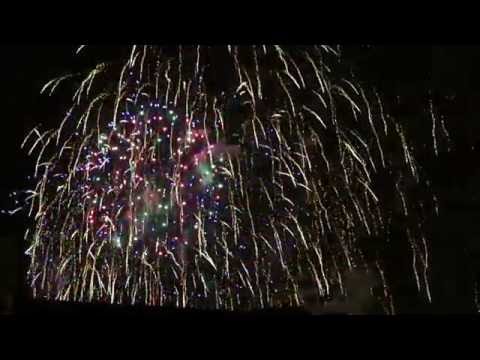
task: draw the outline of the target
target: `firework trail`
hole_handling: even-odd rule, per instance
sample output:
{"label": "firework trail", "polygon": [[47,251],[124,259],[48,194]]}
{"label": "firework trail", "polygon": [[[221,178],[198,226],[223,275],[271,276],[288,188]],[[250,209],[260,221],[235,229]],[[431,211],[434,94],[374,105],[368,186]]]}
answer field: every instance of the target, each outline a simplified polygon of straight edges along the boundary
{"label": "firework trail", "polygon": [[[338,49],[327,46],[291,47],[269,46],[183,47],[133,46],[123,65],[100,64],[81,80],[71,107],[57,129],[42,132],[36,128],[26,137],[23,146],[38,154],[35,169],[38,185],[28,193],[29,209],[34,224],[26,233],[31,261],[28,277],[35,297],[60,300],[158,305],[173,304],[180,307],[205,307],[228,310],[261,308],[287,304],[301,307],[312,294],[318,303],[347,292],[344,286],[345,275],[357,270],[376,274],[381,283],[379,295],[389,313],[395,312],[379,252],[366,250],[362,239],[376,237],[388,244],[392,215],[406,218],[405,240],[411,245],[414,275],[419,290],[430,298],[428,275],[429,253],[422,226],[427,213],[429,198],[420,205],[412,202],[408,190],[414,186],[429,188],[415,159],[412,145],[402,124],[385,114],[378,93],[363,89],[356,81],[338,77],[330,68],[340,61]],[[42,91],[53,93],[63,82],[78,75],[68,75],[50,81]],[[432,111],[434,148],[437,153],[438,125]]]}

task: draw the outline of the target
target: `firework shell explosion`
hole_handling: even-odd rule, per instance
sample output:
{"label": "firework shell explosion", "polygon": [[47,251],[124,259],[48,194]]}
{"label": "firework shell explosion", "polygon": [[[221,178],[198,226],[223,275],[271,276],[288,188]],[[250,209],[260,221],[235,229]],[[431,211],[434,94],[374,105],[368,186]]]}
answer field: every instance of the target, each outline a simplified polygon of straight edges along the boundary
{"label": "firework shell explosion", "polygon": [[[330,67],[340,63],[338,48],[326,46],[292,47],[268,46],[182,47],[134,46],[123,64],[100,64],[83,78],[73,97],[73,104],[57,129],[42,131],[35,127],[22,144],[38,154],[35,169],[36,187],[28,192],[28,210],[34,224],[26,232],[31,262],[27,277],[35,298],[65,301],[139,304],[236,310],[274,307],[283,304],[302,306],[312,299],[320,304],[340,294],[347,295],[344,285],[345,274],[356,271],[376,274],[382,284],[377,295],[385,304],[385,312],[394,313],[393,301],[384,274],[380,252],[368,250],[362,239],[377,238],[387,245],[393,214],[412,221],[405,221],[405,238],[412,250],[413,270],[419,291],[430,299],[428,272],[428,247],[422,227],[423,220],[436,205],[434,196],[413,203],[408,191],[412,186],[429,188],[413,155],[413,146],[400,122],[385,114],[379,94],[364,90],[356,80],[339,77]],[[443,121],[436,121],[432,111],[434,148],[437,153],[437,134],[448,136]],[[77,75],[67,75],[51,81],[41,91],[53,93],[61,83]]]}

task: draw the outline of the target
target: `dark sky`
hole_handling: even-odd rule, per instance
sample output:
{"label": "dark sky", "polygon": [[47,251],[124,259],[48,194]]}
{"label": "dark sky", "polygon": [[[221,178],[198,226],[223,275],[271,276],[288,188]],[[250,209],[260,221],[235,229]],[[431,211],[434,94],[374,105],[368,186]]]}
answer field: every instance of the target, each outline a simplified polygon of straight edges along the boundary
{"label": "dark sky", "polygon": [[[365,47],[352,46],[345,49],[343,56],[354,69],[360,79],[378,88],[380,93],[392,104],[391,111],[399,116],[407,116],[426,107],[429,89],[441,110],[445,112],[455,146],[451,153],[440,155],[438,159],[428,165],[433,181],[443,200],[443,210],[440,216],[434,220],[432,246],[432,275],[434,303],[428,306],[419,300],[411,298],[409,285],[398,289],[401,306],[408,312],[474,312],[473,282],[479,271],[480,246],[476,245],[480,229],[476,218],[480,193],[477,189],[480,173],[478,168],[480,131],[477,117],[480,100],[480,66],[480,46],[398,46],[394,45]],[[24,185],[26,176],[31,173],[32,163],[19,148],[24,137],[34,124],[42,123],[49,127],[55,125],[68,104],[70,93],[61,94],[51,98],[39,95],[41,87],[53,77],[94,64],[100,59],[114,58],[120,52],[112,47],[97,47],[89,52],[93,56],[74,59],[76,45],[2,45],[0,103],[2,107],[2,138],[1,145],[2,175],[0,179],[0,210],[10,207],[8,193]],[[1,267],[0,290],[4,293],[8,291],[17,294],[22,282],[21,240],[25,222],[21,216],[7,217],[0,215],[0,240]]]}

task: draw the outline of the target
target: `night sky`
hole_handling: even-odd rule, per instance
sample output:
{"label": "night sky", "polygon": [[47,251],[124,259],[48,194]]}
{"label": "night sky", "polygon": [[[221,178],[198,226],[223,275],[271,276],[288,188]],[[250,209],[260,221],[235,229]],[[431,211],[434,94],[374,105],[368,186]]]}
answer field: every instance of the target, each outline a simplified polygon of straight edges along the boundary
{"label": "night sky", "polygon": [[[391,281],[400,313],[472,313],[477,311],[474,298],[474,278],[479,278],[480,264],[479,226],[478,215],[480,196],[479,184],[480,127],[477,114],[480,102],[479,71],[480,47],[464,46],[393,46],[349,46],[344,49],[344,59],[361,81],[378,89],[393,116],[402,117],[413,117],[427,107],[430,93],[441,114],[445,114],[453,145],[451,153],[442,153],[434,160],[424,165],[440,198],[440,216],[433,218],[430,227],[433,235],[430,241],[432,251],[431,276],[433,304],[428,304],[416,292],[414,281],[405,277],[411,263],[397,254],[391,254],[388,266],[394,269]],[[70,92],[60,93],[51,98],[39,94],[41,87],[49,80],[58,75],[83,69],[101,60],[115,59],[122,52],[113,46],[96,46],[87,57],[74,58],[75,45],[62,45],[20,44],[3,46],[3,52],[10,54],[0,58],[3,71],[0,92],[3,125],[1,147],[2,175],[0,179],[0,209],[12,209],[8,193],[26,186],[25,178],[31,174],[33,163],[19,147],[23,139],[35,124],[42,123],[46,128],[55,126],[70,102]],[[22,243],[25,220],[22,215],[10,216],[0,215],[0,298],[14,297],[16,303],[29,298],[23,275],[26,259],[23,255]]]}

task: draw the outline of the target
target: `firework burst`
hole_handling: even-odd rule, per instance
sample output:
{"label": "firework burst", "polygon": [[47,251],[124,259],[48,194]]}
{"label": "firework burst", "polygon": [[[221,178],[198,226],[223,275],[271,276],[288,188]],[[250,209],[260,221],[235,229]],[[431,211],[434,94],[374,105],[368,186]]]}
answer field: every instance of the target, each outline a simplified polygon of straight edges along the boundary
{"label": "firework burst", "polygon": [[[423,220],[435,206],[435,197],[412,203],[410,189],[429,186],[414,156],[413,146],[403,125],[385,113],[377,92],[364,90],[356,80],[340,77],[333,69],[340,61],[339,49],[327,46],[293,47],[267,46],[186,47],[134,46],[122,65],[100,64],[81,80],[71,107],[57,129],[42,132],[35,127],[23,143],[38,154],[34,172],[38,182],[28,198],[33,227],[26,232],[31,260],[28,278],[35,297],[60,300],[158,305],[171,304],[181,307],[205,307],[234,310],[270,307],[280,304],[303,306],[312,296],[319,304],[339,294],[348,295],[343,283],[346,274],[357,271],[377,274],[382,284],[378,297],[384,300],[387,312],[395,312],[383,268],[380,247],[388,243],[391,220],[398,215],[405,223],[405,237],[413,252],[413,269],[418,288],[430,298],[428,275],[428,244],[424,237]],[[448,137],[444,124],[432,116],[435,153],[440,133]],[[72,74],[50,81],[42,91],[54,92]]]}

